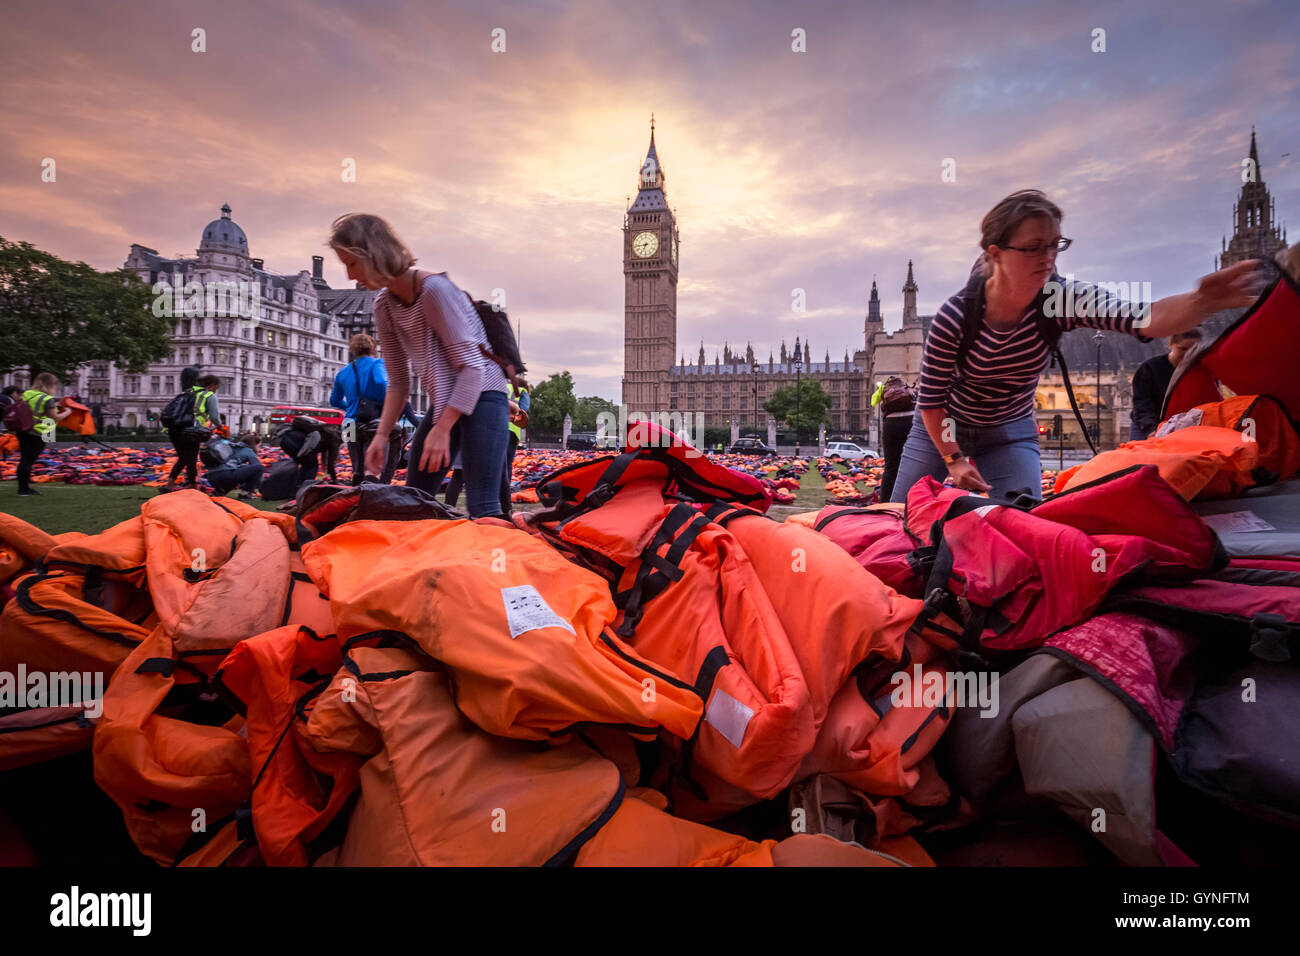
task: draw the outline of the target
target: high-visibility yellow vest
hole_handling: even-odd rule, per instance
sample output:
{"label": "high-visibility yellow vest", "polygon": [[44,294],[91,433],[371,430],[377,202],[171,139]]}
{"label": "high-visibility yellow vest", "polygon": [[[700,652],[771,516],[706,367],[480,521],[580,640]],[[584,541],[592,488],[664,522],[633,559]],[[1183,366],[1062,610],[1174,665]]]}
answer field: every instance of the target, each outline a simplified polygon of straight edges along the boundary
{"label": "high-visibility yellow vest", "polygon": [[[518,400],[523,394],[527,394],[528,389],[520,389],[511,383],[510,387],[511,397],[518,405]],[[509,421],[508,426],[511,432],[515,437],[517,441],[522,441],[522,431],[520,427]]]}
{"label": "high-visibility yellow vest", "polygon": [[191,390],[197,393],[195,401],[194,410],[195,424],[200,427],[211,427],[213,423],[207,412],[207,399],[213,395],[212,391],[205,390],[198,386],[192,386]]}
{"label": "high-visibility yellow vest", "polygon": [[56,421],[51,417],[42,414],[42,407],[53,397],[37,389],[28,389],[23,394],[23,400],[27,402],[32,411],[35,421],[33,431],[43,436],[54,433],[56,426]]}

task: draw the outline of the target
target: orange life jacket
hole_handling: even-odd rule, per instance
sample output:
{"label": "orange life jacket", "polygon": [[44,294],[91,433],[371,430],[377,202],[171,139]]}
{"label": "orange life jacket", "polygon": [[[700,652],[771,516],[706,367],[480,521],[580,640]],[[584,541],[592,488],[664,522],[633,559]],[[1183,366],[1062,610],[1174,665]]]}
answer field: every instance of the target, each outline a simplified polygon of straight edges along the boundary
{"label": "orange life jacket", "polygon": [[360,793],[334,862],[340,865],[553,865],[568,862],[589,839],[605,825],[624,798],[625,787],[617,768],[578,741],[547,749],[483,732],[462,715],[452,694],[452,675],[425,656],[400,647],[350,646],[346,664],[314,701],[302,735],[315,751],[354,755],[360,761]]}
{"label": "orange life jacket", "polygon": [[250,805],[251,832],[267,865],[307,865],[312,842],[339,813],[357,787],[357,772],[363,756],[344,753],[320,753],[298,741],[315,701],[344,661],[338,642],[332,635],[319,635],[305,627],[287,625],[241,642],[228,655],[213,681],[219,694],[246,718],[246,733],[255,779]]}
{"label": "orange life jacket", "polygon": [[[13,518],[1,515],[0,534],[13,567],[26,569],[10,581],[14,594],[0,614],[0,671],[11,673],[77,674],[83,695],[107,684],[120,663],[146,637],[156,620],[144,581],[143,540],[139,533],[139,519],[122,522],[97,535],[47,535]],[[90,747],[98,706],[88,708],[49,701],[48,705],[19,710],[0,709],[0,768],[8,769],[58,757]]]}
{"label": "orange life jacket", "polygon": [[301,570],[292,551],[293,521],[286,515],[269,516],[239,502],[219,502],[194,491],[184,491],[146,501],[139,520],[146,552],[144,561],[156,612],[156,626],[123,663],[109,684],[93,745],[96,780],[122,810],[128,830],[142,852],[168,865],[192,854],[199,836],[223,825],[251,796],[249,745],[240,732],[245,718],[216,697],[211,679],[227,654],[241,641],[289,624],[332,630],[327,602]]}

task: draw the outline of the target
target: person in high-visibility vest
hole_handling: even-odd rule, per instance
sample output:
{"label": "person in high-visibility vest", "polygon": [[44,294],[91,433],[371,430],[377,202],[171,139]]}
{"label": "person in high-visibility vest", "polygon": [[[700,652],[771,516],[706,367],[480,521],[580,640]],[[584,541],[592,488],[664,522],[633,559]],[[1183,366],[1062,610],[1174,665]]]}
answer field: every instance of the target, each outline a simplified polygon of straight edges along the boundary
{"label": "person in high-visibility vest", "polygon": [[43,373],[36,376],[31,385],[22,395],[20,400],[26,402],[30,408],[35,421],[32,429],[17,433],[20,452],[20,460],[17,471],[18,495],[26,497],[40,494],[29,486],[33,466],[42,453],[47,443],[53,441],[58,421],[65,419],[71,414],[71,409],[62,409],[53,394],[59,387],[59,379],[51,373]]}
{"label": "person in high-visibility vest", "polygon": [[[220,379],[213,375],[199,375],[199,366],[189,366],[181,371],[181,393],[191,391],[195,393],[194,408],[194,424],[199,428],[215,429],[219,421],[215,390],[219,388]],[[186,474],[186,487],[197,488],[198,458],[202,442],[182,428],[174,426],[168,428],[168,436],[177,454],[177,460],[172,467],[167,483],[160,490],[162,494],[178,489],[176,481],[183,469]]]}
{"label": "person in high-visibility vest", "polygon": [[510,415],[508,422],[509,435],[501,488],[501,506],[503,515],[508,519],[512,513],[511,494],[511,484],[513,472],[513,463],[519,443],[522,439],[522,431],[527,422],[527,414],[530,408],[529,387],[526,381],[519,379],[519,384],[514,381],[509,383]]}

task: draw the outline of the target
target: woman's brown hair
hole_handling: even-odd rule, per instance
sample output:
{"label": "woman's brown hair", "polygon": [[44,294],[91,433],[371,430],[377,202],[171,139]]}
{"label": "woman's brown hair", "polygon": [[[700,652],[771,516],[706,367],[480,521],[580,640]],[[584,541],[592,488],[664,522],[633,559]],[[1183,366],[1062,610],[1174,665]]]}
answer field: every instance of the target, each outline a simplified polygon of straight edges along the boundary
{"label": "woman's brown hair", "polygon": [[1025,220],[1036,217],[1045,217],[1053,219],[1059,224],[1063,219],[1063,211],[1041,191],[1034,189],[1024,189],[1013,193],[1001,200],[986,214],[981,223],[980,245],[984,252],[983,263],[985,275],[991,275],[992,269],[987,253],[990,246],[1005,247],[1017,229]]}
{"label": "woman's brown hair", "polygon": [[370,214],[353,213],[342,216],[333,222],[328,244],[337,251],[347,252],[361,261],[374,277],[386,283],[405,273],[417,260],[384,219]]}

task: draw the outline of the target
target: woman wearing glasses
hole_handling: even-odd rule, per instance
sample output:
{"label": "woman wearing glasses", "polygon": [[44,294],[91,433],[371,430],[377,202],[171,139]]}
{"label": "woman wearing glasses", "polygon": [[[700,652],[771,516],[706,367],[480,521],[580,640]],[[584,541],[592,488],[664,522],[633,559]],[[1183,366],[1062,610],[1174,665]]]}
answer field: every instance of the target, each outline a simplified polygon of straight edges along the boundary
{"label": "woman wearing glasses", "polygon": [[[1061,279],[1055,269],[1056,256],[1072,242],[1060,236],[1061,210],[1038,190],[1021,190],[1003,199],[982,219],[980,244],[984,251],[965,290],[951,297],[934,316],[925,347],[917,406],[910,435],[904,447],[891,501],[904,502],[912,485],[926,474],[940,481],[950,475],[957,487],[984,492],[999,500],[1010,491],[1028,489],[1033,498],[1041,496],[1041,466],[1034,410],[1035,391],[1048,357],[1048,347],[1038,330],[1038,306],[1065,331],[1085,327],[1130,334],[1145,342],[1194,328],[1213,312],[1250,304],[1252,273],[1258,263],[1249,260],[1202,278],[1195,291],[1147,303],[1125,303],[1092,284]],[[968,349],[961,348],[968,321],[979,329]],[[982,305],[982,315],[968,314],[968,302],[972,311]]]}

